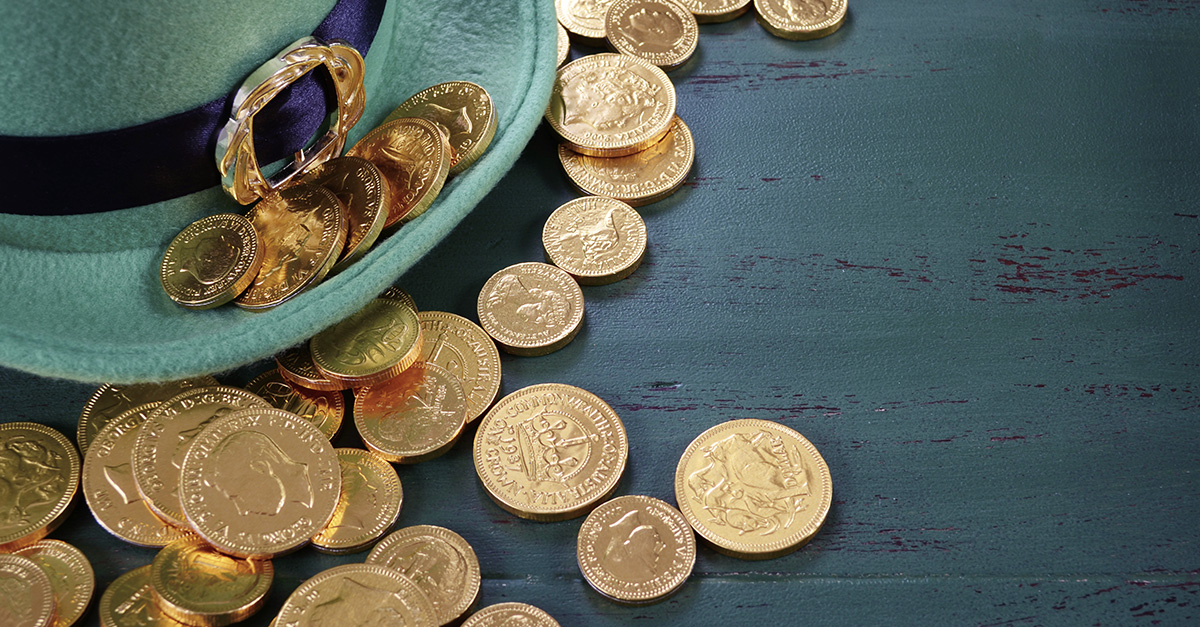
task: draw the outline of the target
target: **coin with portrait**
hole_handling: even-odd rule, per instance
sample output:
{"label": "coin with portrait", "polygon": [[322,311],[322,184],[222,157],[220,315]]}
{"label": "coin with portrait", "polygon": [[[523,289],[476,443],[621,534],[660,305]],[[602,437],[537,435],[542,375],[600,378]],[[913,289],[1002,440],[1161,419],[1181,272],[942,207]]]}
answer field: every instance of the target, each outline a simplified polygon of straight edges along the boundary
{"label": "coin with portrait", "polygon": [[48,576],[55,600],[56,612],[55,627],[66,627],[74,623],[83,615],[91,600],[95,587],[95,576],[91,565],[86,556],[77,548],[63,541],[46,539],[16,551],[15,554],[32,559]]}
{"label": "coin with portrait", "polygon": [[584,313],[583,294],[575,280],[565,271],[552,265],[534,262],[524,262],[504,268],[490,277],[481,290],[477,302],[477,311],[481,327],[507,352],[518,355],[533,356],[548,354],[565,346],[575,337],[582,325]]}
{"label": "coin with portrait", "polygon": [[479,562],[473,549],[467,541],[450,529],[432,525],[418,525],[403,528],[390,534],[376,545],[365,560],[367,564],[376,564],[392,568],[410,579],[429,599],[434,608],[439,624],[448,624],[463,615],[475,602],[479,594],[481,577]]}
{"label": "coin with portrait", "polygon": [[659,141],[645,150],[622,157],[592,157],[575,152],[566,144],[559,144],[558,151],[560,162],[574,186],[583,193],[617,199],[637,208],[660,200],[672,194],[684,183],[694,163],[695,149],[691,131],[677,115],[671,130]]}
{"label": "coin with portrait", "polygon": [[86,402],[79,418],[76,436],[80,454],[85,454],[90,443],[107,422],[128,410],[144,405],[156,405],[188,389],[198,387],[219,385],[218,381],[209,375],[195,378],[172,381],[134,384],[117,384],[107,383],[100,386]]}
{"label": "coin with portrait", "polygon": [[778,37],[793,40],[805,40],[825,37],[837,31],[843,23],[847,12],[847,0],[754,0],[757,20],[767,31]]}
{"label": "coin with portrait", "polygon": [[567,272],[582,285],[599,285],[611,283],[626,278],[639,266],[646,252],[646,226],[640,215],[627,204],[611,198],[598,196],[587,196],[569,201],[558,208],[548,217],[543,228],[542,241],[547,260]]}
{"label": "coin with portrait", "polygon": [[605,39],[605,13],[614,0],[555,0],[556,15],[560,25],[584,44],[591,46],[602,46]]}
{"label": "coin with portrait", "polygon": [[401,510],[403,499],[402,485],[394,468],[380,456],[368,450],[349,448],[337,448],[336,452],[341,470],[342,479],[340,496],[333,517],[323,530],[312,538],[313,547],[320,551],[333,554],[343,554],[365,550],[394,524]]}
{"label": "coin with portrait", "polygon": [[679,511],[659,499],[641,495],[618,497],[604,503],[591,512],[580,528],[577,543],[577,559],[582,573],[590,585],[603,595],[618,602],[630,604],[645,604],[658,602],[677,591],[692,573],[696,555],[696,540],[689,523]]}
{"label": "coin with portrait", "polygon": [[395,119],[374,129],[355,144],[346,154],[368,160],[379,169],[390,189],[391,202],[385,228],[414,219],[428,209],[442,189],[450,170],[450,144],[435,124],[425,119],[409,117]]}
{"label": "coin with portrait", "polygon": [[674,0],[614,0],[606,14],[605,29],[609,45],[618,52],[640,58],[667,70],[677,68],[688,61],[696,49],[699,37],[697,21],[691,12]]}
{"label": "coin with portrait", "polygon": [[514,602],[508,602],[488,606],[474,613],[463,623],[461,627],[506,627],[514,625],[520,625],[524,627],[559,627],[559,623],[551,616],[543,610],[529,604]]}
{"label": "coin with portrait", "polygon": [[407,627],[434,627],[438,624],[432,604],[414,583],[395,570],[375,564],[343,564],[321,572],[305,581],[287,598],[274,623],[279,627],[292,627],[326,625],[403,625]]}
{"label": "coin with portrait", "polygon": [[270,560],[252,560],[235,558],[218,552],[198,537],[193,536],[170,543],[155,556],[151,565],[150,580],[156,602],[164,613],[181,622],[209,627],[221,627],[246,619],[260,609],[273,580],[274,570]]}
{"label": "coin with portrait", "polygon": [[233,300],[253,282],[263,259],[263,246],[251,222],[239,214],[216,214],[193,222],[177,235],[168,246],[160,266],[160,281],[165,292],[177,304],[192,309],[207,309],[219,306]]}
{"label": "coin with portrait", "polygon": [[444,131],[452,151],[452,156],[449,177],[459,174],[481,157],[489,146],[495,134],[498,119],[492,98],[485,88],[468,81],[450,81],[430,87],[410,97],[389,114],[384,123],[397,119],[409,117],[418,117],[434,123]]}

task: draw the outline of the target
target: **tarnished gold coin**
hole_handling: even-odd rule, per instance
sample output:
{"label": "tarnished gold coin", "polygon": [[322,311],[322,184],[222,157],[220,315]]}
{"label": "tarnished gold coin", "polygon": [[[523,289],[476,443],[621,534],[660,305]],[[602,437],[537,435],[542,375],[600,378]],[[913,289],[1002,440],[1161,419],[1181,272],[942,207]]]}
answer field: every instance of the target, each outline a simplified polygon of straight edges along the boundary
{"label": "tarnished gold coin", "polygon": [[698,23],[719,23],[733,20],[747,12],[751,5],[751,0],[675,0],[692,12]]}
{"label": "tarnished gold coin", "polygon": [[225,554],[252,559],[266,559],[289,552],[305,544],[331,520],[339,497],[341,474],[336,455],[327,438],[311,423],[288,412],[274,408],[256,408],[232,413],[211,423],[194,439],[183,460],[180,491],[184,513],[190,525],[207,542]]}
{"label": "tarnished gold coin", "polygon": [[468,319],[446,312],[427,312],[418,313],[424,339],[421,360],[441,366],[452,374],[462,383],[468,401],[467,418],[468,423],[480,417],[495,401],[499,393],[501,381],[501,365],[499,353],[493,340],[483,329]]}
{"label": "tarnished gold coin", "polygon": [[461,627],[507,627],[511,625],[520,625],[530,627],[559,627],[559,623],[549,614],[537,607],[523,603],[509,602],[488,606],[475,613],[463,623]]}
{"label": "tarnished gold coin", "polygon": [[392,378],[411,366],[419,357],[422,346],[422,334],[416,312],[398,301],[385,298],[376,298],[361,310],[315,335],[309,342],[312,359],[318,370],[328,378],[355,387],[365,386]]}
{"label": "tarnished gold coin", "polygon": [[624,54],[603,53],[583,57],[565,65],[559,69],[545,117],[552,127],[576,152],[596,156],[612,157],[628,155],[650,147],[668,132],[674,121],[676,98],[674,86],[662,69],[644,60]]}
{"label": "tarnished gold coin", "polygon": [[606,36],[610,46],[618,52],[640,58],[666,70],[678,68],[689,60],[697,47],[699,36],[698,22],[691,12],[674,0],[614,0],[606,13],[605,24]]}
{"label": "tarnished gold coin", "polygon": [[638,605],[658,602],[677,591],[691,574],[696,558],[696,541],[691,527],[680,512],[665,502],[648,496],[622,496],[603,503],[590,513],[579,530],[577,544],[577,559],[582,573],[589,584],[604,596],[619,602]]}
{"label": "tarnished gold coin", "polygon": [[484,285],[477,300],[477,311],[481,326],[505,351],[516,355],[533,356],[548,354],[566,346],[575,336],[582,325],[584,310],[583,294],[577,283],[562,269],[543,263],[527,262],[513,265],[494,274]]}
{"label": "tarnished gold coin", "polygon": [[395,522],[401,510],[403,498],[402,486],[394,467],[372,451],[350,448],[337,448],[336,452],[341,470],[341,490],[334,516],[323,530],[312,538],[313,548],[326,553],[341,554],[357,552],[367,548],[387,531]]}
{"label": "tarnished gold coin", "polygon": [[117,538],[136,545],[148,547],[161,547],[190,533],[171,525],[153,513],[139,491],[134,476],[132,459],[135,443],[141,427],[149,417],[149,412],[135,408],[116,418],[102,429],[84,459],[82,477],[82,487],[86,501],[98,524]]}
{"label": "tarnished gold coin", "polygon": [[340,391],[351,387],[349,383],[331,380],[318,370],[313,362],[309,346],[306,341],[304,344],[290,348],[276,355],[275,360],[281,375],[286,379],[307,389],[322,391]]}
{"label": "tarnished gold coin", "polygon": [[778,37],[791,40],[804,40],[815,39],[827,36],[838,30],[844,21],[848,5],[847,0],[753,0],[758,22],[769,32]]}
{"label": "tarnished gold coin", "polygon": [[623,474],[628,456],[628,441],[623,423],[612,408],[594,394],[570,385],[549,383],[526,387],[501,399],[482,419],[475,437],[473,455],[476,470],[488,494],[500,507],[520,517],[541,521],[564,520],[582,515],[612,493]]}
{"label": "tarnished gold coin", "polygon": [[378,297],[397,301],[409,308],[415,313],[420,313],[414,298],[402,289],[394,286],[388,286]]}
{"label": "tarnished gold coin", "polygon": [[277,627],[302,627],[332,625],[402,625],[406,627],[434,627],[438,624],[434,610],[429,600],[414,583],[393,569],[374,564],[344,564],[324,571],[303,582],[287,599],[274,622]]}
{"label": "tarnished gold coin", "polygon": [[390,113],[383,123],[402,118],[415,117],[425,119],[444,129],[453,153],[449,175],[453,176],[463,171],[477,160],[486,150],[493,138],[497,127],[497,116],[493,101],[486,89],[474,83],[466,81],[451,81],[430,87],[412,96]]}
{"label": "tarnished gold coin", "polygon": [[179,305],[193,309],[209,309],[230,302],[247,288],[255,279],[263,260],[263,245],[250,221],[238,214],[218,214],[199,219],[182,230],[168,246],[160,266],[160,281],[166,294]]}
{"label": "tarnished gold coin", "polygon": [[448,624],[463,615],[475,602],[479,594],[481,578],[480,566],[473,548],[459,534],[443,527],[428,525],[418,525],[404,528],[390,534],[376,545],[366,559],[366,563],[389,567],[409,578],[429,599],[434,609],[438,624]]}
{"label": "tarnished gold coin", "polygon": [[9,552],[31,544],[45,537],[61,523],[69,509],[79,485],[81,462],[74,446],[65,436],[50,427],[30,422],[0,423],[0,451],[4,452],[0,466],[0,482],[8,488],[0,498],[0,551]]}
{"label": "tarnished gold coin", "polygon": [[56,627],[67,627],[75,623],[87,609],[95,588],[95,578],[93,568],[84,554],[77,548],[65,542],[46,539],[16,551],[15,554],[32,559],[48,576],[56,606],[56,618],[53,624]]}
{"label": "tarnished gold coin", "polygon": [[686,179],[694,163],[695,149],[690,130],[677,115],[672,129],[658,142],[645,150],[622,157],[594,157],[576,153],[566,143],[558,146],[559,159],[572,183],[583,193],[614,198],[636,207],[656,202],[674,193]]}
{"label": "tarnished gold coin", "polygon": [[646,226],[639,214],[624,202],[603,196],[587,196],[566,202],[548,217],[543,229],[542,239],[546,260],[567,272],[582,285],[600,285],[615,282],[628,277],[640,264],[646,252]]}
{"label": "tarnished gold coin", "polygon": [[260,397],[272,406],[293,413],[310,422],[331,440],[339,430],[345,415],[345,401],[341,391],[321,391],[307,389],[284,378],[276,367],[257,376],[246,385],[247,391]]}
{"label": "tarnished gold coin", "polygon": [[40,566],[28,557],[12,554],[0,554],[0,589],[4,592],[0,606],[0,625],[19,627],[51,627],[55,624],[56,602],[50,579]]}
{"label": "tarnished gold coin", "polygon": [[297,184],[265,197],[254,206],[247,215],[263,242],[264,256],[260,270],[252,285],[233,301],[237,306],[251,310],[261,310],[277,306],[319,282],[327,275],[343,249],[346,240],[347,222],[340,203],[333,193],[324,188],[312,185]]}
{"label": "tarnished gold coin", "polygon": [[602,46],[605,39],[605,12],[613,0],[555,0],[556,15],[559,23],[572,35],[579,39],[581,43],[595,47]]}
{"label": "tarnished gold coin", "polygon": [[113,418],[131,409],[144,405],[155,405],[185,390],[196,387],[220,385],[215,379],[208,375],[196,378],[158,383],[150,383],[126,385],[110,384],[103,384],[86,402],[79,419],[76,436],[80,454],[85,454],[91,442],[103,427]]}
{"label": "tarnished gold coin", "polygon": [[557,23],[557,60],[556,67],[560,66],[565,62],[569,55],[570,47],[569,37],[566,30],[563,27],[561,23]]}
{"label": "tarnished gold coin", "polygon": [[348,228],[345,245],[331,271],[335,273],[349,266],[362,257],[373,245],[383,231],[390,205],[390,191],[378,169],[370,162],[357,157],[345,156],[335,158],[320,164],[305,174],[298,182],[316,185],[328,189],[338,198],[346,212]]}
{"label": "tarnished gold coin", "polygon": [[101,627],[188,627],[184,624],[163,613],[155,599],[150,576],[152,565],[148,564],[121,575],[106,588],[99,601],[98,611]]}
{"label": "tarnished gold coin", "polygon": [[741,419],[719,424],[702,433],[687,447],[678,464],[675,479],[675,491],[679,509],[699,535],[711,542],[717,551],[743,559],[769,559],[790,553],[809,541],[824,523],[832,501],[832,485],[828,467],[814,446],[798,432],[774,422],[755,419]]}
{"label": "tarnished gold coin", "polygon": [[222,627],[248,618],[261,608],[272,583],[274,570],[270,560],[252,560],[235,558],[222,554],[196,536],[175,541],[163,548],[153,559],[150,572],[150,582],[156,602],[163,613],[181,622],[208,627]]}
{"label": "tarnished gold coin", "polygon": [[442,188],[450,170],[449,143],[433,123],[423,119],[410,117],[397,119],[377,127],[357,142],[346,154],[370,160],[379,170],[390,188],[391,203],[385,228],[416,218],[430,206]]}
{"label": "tarnished gold coin", "polygon": [[180,472],[184,456],[193,439],[210,423],[230,413],[243,409],[268,406],[265,400],[255,394],[225,385],[189,389],[169,399],[148,413],[144,424],[138,429],[132,443],[131,456],[126,456],[125,461],[132,460],[132,477],[143,504],[164,521],[182,529],[189,529],[179,498]]}
{"label": "tarnished gold coin", "polygon": [[454,375],[437,365],[418,361],[395,378],[357,390],[354,407],[354,420],[359,433],[367,447],[389,461],[400,463],[416,463],[434,458],[446,452],[458,439],[466,422],[467,400],[462,384]]}

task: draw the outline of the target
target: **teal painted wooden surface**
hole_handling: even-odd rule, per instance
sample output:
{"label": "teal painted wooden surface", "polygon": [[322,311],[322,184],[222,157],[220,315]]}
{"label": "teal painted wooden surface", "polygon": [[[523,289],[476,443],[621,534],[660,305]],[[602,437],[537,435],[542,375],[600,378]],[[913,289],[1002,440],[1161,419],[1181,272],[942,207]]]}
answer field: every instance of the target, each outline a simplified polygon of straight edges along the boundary
{"label": "teal painted wooden surface", "polygon": [[[514,600],[537,603],[566,625],[741,624],[770,620],[786,624],[1175,625],[1195,622],[1200,589],[1200,342],[1197,291],[1200,266],[1200,3],[1181,1],[885,3],[860,0],[836,35],[816,42],[788,42],[767,36],[751,19],[703,27],[698,60],[672,76],[699,153],[691,182],[674,197],[643,209],[651,247],[643,267],[623,283],[586,289],[586,327],[569,347],[545,358],[504,358],[504,391],[551,380],[580,385],[607,400],[621,414],[630,434],[630,466],[617,492],[673,499],[673,468],[686,443],[713,423],[749,417],[781,421],[805,434],[820,449],[833,472],[835,503],[825,528],[802,551],[773,561],[744,563],[702,547],[692,580],[668,602],[644,608],[614,606],[586,588],[575,563],[574,542],[580,520],[542,525],[517,519],[490,503],[478,485],[465,442],[437,461],[399,469],[407,497],[399,524],[442,524],[473,543],[483,567],[482,604]],[[574,196],[553,155],[554,137],[541,130],[507,178],[454,233],[399,282],[423,306],[473,316],[477,292],[490,273],[510,263],[540,259],[540,227],[551,210]],[[92,387],[4,371],[0,373],[0,419],[45,421],[69,433]],[[81,506],[55,536],[77,544],[90,556],[102,585],[155,554],[110,540]],[[307,550],[276,560],[277,582],[259,626],[299,582],[323,568],[364,557],[326,557]],[[266,366],[261,364],[219,377],[237,384]],[[357,436],[348,428],[337,443],[354,446]]]}

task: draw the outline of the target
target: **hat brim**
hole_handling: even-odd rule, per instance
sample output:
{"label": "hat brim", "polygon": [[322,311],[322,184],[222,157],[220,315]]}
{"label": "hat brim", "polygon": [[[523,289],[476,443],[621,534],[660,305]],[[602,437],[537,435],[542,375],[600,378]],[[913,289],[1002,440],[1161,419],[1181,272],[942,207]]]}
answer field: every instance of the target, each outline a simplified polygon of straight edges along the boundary
{"label": "hat brim", "polygon": [[382,240],[359,262],[273,310],[256,314],[230,306],[204,311],[183,310],[167,298],[158,282],[158,267],[166,245],[185,225],[206,214],[244,210],[215,188],[156,205],[83,216],[36,217],[0,215],[0,364],[41,375],[88,381],[125,383],[171,379],[221,371],[266,357],[300,342],[357,310],[404,273],[461,221],[509,169],[533,134],[547,105],[555,73],[556,31],[553,3],[537,0],[424,3],[389,2],[367,60],[367,105],[362,119],[350,134],[348,146],[382,121],[391,110],[411,94],[441,81],[466,80],[480,84],[491,93],[498,115],[497,132],[485,156],[449,182],[428,212]]}

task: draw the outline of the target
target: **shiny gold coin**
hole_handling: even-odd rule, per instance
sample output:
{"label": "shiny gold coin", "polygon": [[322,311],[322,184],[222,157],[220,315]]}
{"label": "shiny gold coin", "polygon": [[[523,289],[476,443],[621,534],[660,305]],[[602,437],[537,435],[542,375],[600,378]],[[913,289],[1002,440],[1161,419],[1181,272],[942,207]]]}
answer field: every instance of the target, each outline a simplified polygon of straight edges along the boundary
{"label": "shiny gold coin", "polygon": [[268,560],[251,560],[234,558],[218,552],[200,538],[190,537],[175,541],[163,548],[153,559],[149,577],[155,600],[163,613],[181,622],[208,627],[220,627],[244,620],[258,611],[262,606],[273,580],[273,564]]}
{"label": "shiny gold coin", "polygon": [[370,160],[379,170],[390,188],[391,203],[385,228],[416,218],[428,208],[441,190],[450,170],[449,143],[432,122],[418,118],[401,118],[381,125],[359,140],[346,154]]}
{"label": "shiny gold coin", "polygon": [[628,277],[640,264],[646,252],[646,226],[639,214],[626,203],[611,198],[599,196],[584,196],[567,202],[553,212],[544,225],[542,237],[546,260],[569,273],[581,285],[599,285],[611,283]]}
{"label": "shiny gold coin", "polygon": [[461,434],[466,421],[467,399],[462,384],[454,375],[439,366],[419,361],[396,377],[361,389],[355,396],[354,419],[360,435],[367,447],[389,461],[400,463],[416,463],[434,458],[448,451]]}
{"label": "shiny gold coin", "polygon": [[85,453],[91,442],[107,422],[126,411],[145,404],[155,405],[185,390],[201,386],[220,385],[216,380],[209,375],[197,378],[157,383],[131,384],[133,385],[104,384],[93,394],[85,404],[80,416],[77,429],[77,441],[81,455]]}
{"label": "shiny gold coin", "polygon": [[247,288],[255,279],[263,260],[263,246],[254,227],[245,217],[235,214],[217,214],[197,220],[180,232],[167,247],[160,268],[160,281],[166,294],[179,305],[192,309],[209,309],[230,302]]}
{"label": "shiny gold coin", "polygon": [[614,0],[606,13],[605,22],[606,36],[610,46],[618,52],[640,58],[666,70],[678,68],[690,59],[697,47],[699,36],[697,21],[691,12],[674,0]]}
{"label": "shiny gold coin", "polygon": [[511,625],[520,625],[530,627],[559,627],[559,623],[549,614],[537,607],[523,603],[509,602],[488,606],[475,613],[463,623],[461,627],[507,627]]}
{"label": "shiny gold coin", "polygon": [[98,610],[101,627],[186,627],[186,625],[163,613],[155,599],[150,576],[152,565],[148,564],[121,575],[108,586],[100,598]]}
{"label": "shiny gold coin", "polygon": [[477,311],[481,326],[505,351],[516,355],[533,356],[548,354],[566,346],[575,336],[582,325],[584,310],[583,294],[576,282],[562,269],[543,263],[527,262],[513,265],[494,274],[484,285],[477,300]]}
{"label": "shiny gold coin", "polygon": [[501,381],[501,365],[499,353],[494,342],[483,329],[466,318],[445,312],[420,312],[418,316],[424,337],[421,360],[441,366],[452,374],[462,383],[468,401],[467,418],[468,423],[480,417],[495,401],[499,393]]}
{"label": "shiny gold coin", "polygon": [[403,498],[402,485],[394,468],[385,460],[371,451],[351,448],[336,448],[342,478],[340,495],[333,517],[326,527],[312,538],[313,546],[319,551],[336,554],[343,554],[365,550],[394,524],[401,510]]}
{"label": "shiny gold coin", "polygon": [[730,21],[746,13],[751,5],[751,0],[676,0],[682,5],[692,12],[698,23],[716,23]]}
{"label": "shiny gold coin", "polygon": [[346,239],[347,223],[340,204],[335,195],[325,188],[309,185],[297,184],[263,198],[247,213],[262,241],[265,252],[261,268],[252,285],[233,301],[237,306],[251,310],[263,310],[279,305],[319,282],[327,275],[343,249]]}
{"label": "shiny gold coin", "polygon": [[275,621],[277,627],[300,627],[332,625],[403,625],[407,627],[434,627],[438,624],[434,610],[429,600],[413,582],[394,570],[374,564],[344,564],[321,572],[301,584],[286,600]]}
{"label": "shiny gold coin", "polygon": [[650,63],[628,55],[605,53],[582,57],[559,69],[545,117],[552,127],[576,152],[596,156],[612,157],[628,155],[650,147],[669,131],[674,121],[676,98],[674,86],[663,70]]}
{"label": "shiny gold coin", "polygon": [[526,387],[501,399],[482,419],[475,437],[473,455],[476,471],[489,496],[502,508],[520,517],[541,521],[564,520],[582,515],[611,494],[623,474],[628,456],[628,441],[623,423],[612,408],[594,394],[570,385],[549,383]]}
{"label": "shiny gold coin", "polygon": [[184,456],[193,439],[210,423],[230,413],[243,409],[269,406],[265,400],[254,394],[241,389],[225,386],[212,386],[187,390],[169,399],[147,414],[147,418],[134,437],[130,456],[124,457],[126,461],[132,460],[131,470],[136,492],[134,496],[140,495],[143,504],[164,521],[182,529],[188,529],[189,525],[184,516],[179,494],[180,472]]}
{"label": "shiny gold coin", "polygon": [[131,461],[139,430],[149,417],[149,412],[134,408],[110,422],[99,434],[83,460],[82,487],[86,501],[98,524],[117,538],[138,546],[161,547],[190,533],[171,525],[154,514],[138,490]]}
{"label": "shiny gold coin", "polygon": [[595,47],[602,46],[605,39],[605,13],[612,0],[555,0],[556,15],[559,23],[572,35],[579,39],[581,43]]}
{"label": "shiny gold coin", "polygon": [[344,248],[330,272],[335,273],[346,268],[362,257],[373,245],[383,230],[390,205],[390,191],[378,169],[368,161],[355,157],[346,156],[332,159],[321,164],[305,174],[298,182],[316,185],[328,189],[337,197],[346,211],[348,229]]}
{"label": "shiny gold coin", "polygon": [[398,301],[410,309],[415,313],[419,313],[419,310],[413,297],[400,288],[393,286],[388,286],[378,297]]}
{"label": "shiny gold coin", "polygon": [[3,602],[0,602],[0,625],[19,627],[52,627],[55,623],[56,603],[53,589],[48,575],[30,558],[13,554],[1,554],[0,559],[0,588],[3,592]]}
{"label": "shiny gold coin", "polygon": [[0,498],[0,551],[10,552],[38,541],[56,528],[66,516],[79,485],[81,462],[73,444],[58,431],[40,424],[28,422],[0,423],[0,451],[4,452],[0,466],[0,485],[8,486]]}
{"label": "shiny gold coin", "polygon": [[322,391],[338,391],[351,388],[350,384],[339,381],[331,380],[318,370],[313,362],[307,341],[302,345],[290,348],[276,355],[275,359],[281,375],[286,379],[307,389]]}
{"label": "shiny gold coin", "polygon": [[696,540],[689,523],[678,510],[661,500],[646,496],[622,496],[603,503],[590,513],[579,530],[577,544],[577,558],[581,572],[592,587],[608,598],[628,604],[647,604],[661,601],[679,589],[691,574],[696,558]]}
{"label": "shiny gold coin", "polygon": [[561,23],[557,23],[557,60],[556,67],[560,66],[565,62],[569,55],[570,47],[569,37],[566,30],[563,27]]}
{"label": "shiny gold coin", "polygon": [[411,580],[429,599],[433,607],[439,624],[448,624],[463,615],[475,602],[479,594],[481,578],[479,562],[473,549],[458,533],[442,527],[429,525],[419,525],[404,528],[390,534],[374,547],[366,560],[366,564],[375,564],[394,569]]}
{"label": "shiny gold coin", "polygon": [[642,206],[658,201],[674,193],[686,179],[694,163],[695,149],[690,130],[677,115],[672,129],[658,142],[645,150],[622,157],[593,157],[574,152],[567,144],[560,144],[558,150],[559,159],[572,182],[582,193],[614,198],[635,207]]}
{"label": "shiny gold coin", "polygon": [[434,123],[444,131],[454,154],[449,175],[459,174],[476,161],[486,150],[493,138],[497,127],[497,114],[490,94],[481,86],[467,81],[451,81],[428,88],[412,96],[390,113],[383,123],[402,118],[418,117]]}
{"label": "shiny gold coin", "polygon": [[809,541],[824,523],[832,501],[832,485],[828,467],[814,446],[799,433],[778,423],[755,419],[742,419],[719,424],[702,433],[687,447],[678,464],[675,479],[675,491],[679,509],[699,535],[711,542],[717,551],[744,559],[769,559],[790,553]]}
{"label": "shiny gold coin", "polygon": [[56,627],[67,627],[75,623],[87,609],[95,588],[95,575],[90,563],[86,557],[78,548],[58,540],[42,540],[30,546],[17,550],[15,554],[31,559],[47,574],[56,604],[56,619],[53,624]]}
{"label": "shiny gold coin", "polygon": [[274,408],[256,408],[232,413],[209,424],[194,439],[183,460],[180,493],[184,513],[190,525],[204,540],[225,554],[252,559],[266,559],[289,552],[305,544],[331,520],[339,497],[342,476],[336,455],[327,438],[311,423],[288,412]]}
{"label": "shiny gold coin", "polygon": [[392,378],[411,366],[420,355],[422,344],[421,328],[415,311],[395,300],[377,297],[365,307],[342,321],[316,334],[310,341],[310,350],[317,369],[329,379],[357,387],[369,385]]}
{"label": "shiny gold coin", "polygon": [[284,378],[278,368],[273,368],[253,378],[246,386],[247,391],[261,398],[272,406],[295,414],[307,420],[319,429],[328,438],[332,440],[340,428],[345,415],[345,399],[340,391],[330,392],[307,389]]}
{"label": "shiny gold coin", "polygon": [[769,32],[778,37],[791,40],[809,40],[827,36],[838,30],[844,21],[847,10],[847,0],[753,0],[758,22]]}

